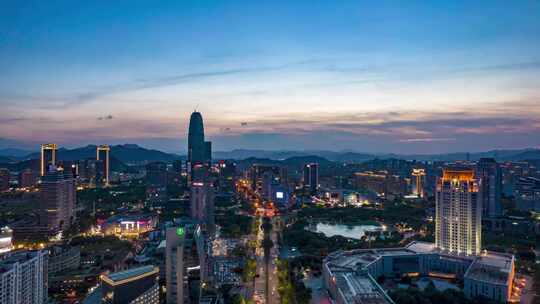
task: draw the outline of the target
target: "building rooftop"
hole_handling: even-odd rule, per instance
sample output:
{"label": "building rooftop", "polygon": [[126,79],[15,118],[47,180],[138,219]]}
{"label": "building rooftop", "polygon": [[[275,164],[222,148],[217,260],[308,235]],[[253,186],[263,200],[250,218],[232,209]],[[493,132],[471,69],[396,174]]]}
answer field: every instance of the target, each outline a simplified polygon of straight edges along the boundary
{"label": "building rooftop", "polygon": [[386,295],[375,281],[368,275],[360,275],[349,272],[335,273],[336,283],[339,289],[347,303],[351,303],[388,304],[392,302]]}
{"label": "building rooftop", "polygon": [[150,275],[159,273],[159,269],[151,265],[139,267],[106,275],[102,277],[103,280],[111,284],[120,284],[130,280],[144,277]]}
{"label": "building rooftop", "polygon": [[490,282],[488,283],[505,285],[510,278],[509,273],[513,271],[514,257],[508,254],[491,252],[483,252],[472,264],[465,275],[467,278],[479,281]]}
{"label": "building rooftop", "polygon": [[434,243],[422,242],[415,241],[415,242],[410,243],[406,248],[416,253],[425,253],[438,252]]}

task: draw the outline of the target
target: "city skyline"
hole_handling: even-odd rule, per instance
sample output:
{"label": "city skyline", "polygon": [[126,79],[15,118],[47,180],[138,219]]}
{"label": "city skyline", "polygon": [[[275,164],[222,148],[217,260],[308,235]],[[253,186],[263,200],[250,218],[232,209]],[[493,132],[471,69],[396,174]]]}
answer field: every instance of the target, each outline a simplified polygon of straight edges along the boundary
{"label": "city skyline", "polygon": [[202,112],[205,118],[205,132],[217,152],[238,148],[276,150],[349,150],[377,153],[439,153],[540,147],[540,54],[540,3],[533,1],[508,4],[504,1],[476,2],[413,2],[397,7],[388,2],[369,3],[360,1],[336,3],[300,1],[293,3],[279,1],[255,5],[245,1],[190,3],[91,3],[76,5],[61,1],[56,3],[4,3],[0,13],[0,104],[3,110],[0,116],[0,147],[27,147],[46,142],[72,147],[88,144],[111,144],[134,143],[169,151],[187,151],[187,120],[193,109]]}

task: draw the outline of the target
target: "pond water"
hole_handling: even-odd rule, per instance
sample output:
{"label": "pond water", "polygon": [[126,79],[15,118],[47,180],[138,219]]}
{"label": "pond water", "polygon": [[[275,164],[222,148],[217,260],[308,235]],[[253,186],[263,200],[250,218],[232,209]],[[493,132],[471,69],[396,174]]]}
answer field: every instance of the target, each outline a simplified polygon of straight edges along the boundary
{"label": "pond water", "polygon": [[308,229],[315,232],[322,233],[328,237],[336,236],[337,235],[345,237],[359,240],[365,235],[367,231],[372,232],[382,232],[384,228],[380,225],[356,225],[352,226],[337,224],[318,223],[315,225],[311,225]]}

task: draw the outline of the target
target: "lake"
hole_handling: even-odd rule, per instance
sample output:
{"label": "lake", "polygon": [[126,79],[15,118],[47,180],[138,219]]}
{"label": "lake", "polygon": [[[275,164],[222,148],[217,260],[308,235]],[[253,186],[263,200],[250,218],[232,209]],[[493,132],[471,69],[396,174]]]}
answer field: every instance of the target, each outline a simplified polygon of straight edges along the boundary
{"label": "lake", "polygon": [[325,236],[330,237],[338,235],[349,238],[356,239],[360,240],[366,233],[366,231],[374,232],[377,231],[381,232],[385,230],[382,225],[357,225],[351,226],[338,224],[317,223],[315,226],[311,225],[307,228],[311,231],[319,233],[323,233]]}

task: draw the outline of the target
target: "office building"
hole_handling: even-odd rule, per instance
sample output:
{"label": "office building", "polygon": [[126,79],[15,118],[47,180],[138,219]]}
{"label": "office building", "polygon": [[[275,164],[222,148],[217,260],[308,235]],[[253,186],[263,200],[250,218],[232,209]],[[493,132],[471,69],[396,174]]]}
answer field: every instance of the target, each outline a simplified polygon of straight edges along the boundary
{"label": "office building", "polygon": [[311,195],[316,195],[319,187],[319,164],[315,163],[312,163],[304,165],[303,174],[303,180],[304,190]]}
{"label": "office building", "polygon": [[100,179],[96,181],[97,185],[106,187],[110,185],[110,147],[107,145],[99,145],[96,150],[96,160],[100,162],[98,167],[99,175]]}
{"label": "office building", "polygon": [[435,234],[436,246],[441,250],[456,254],[476,255],[480,253],[481,247],[481,227],[482,209],[481,202],[478,196],[479,186],[472,169],[464,168],[447,168],[443,170],[443,175],[438,181],[436,188],[436,223]]}
{"label": "office building", "polygon": [[79,268],[81,260],[80,251],[80,247],[67,245],[62,246],[58,245],[54,245],[48,249],[49,253],[48,264],[48,272],[49,276],[63,273],[63,272]]}
{"label": "office building", "polygon": [[145,165],[147,183],[152,186],[161,187],[167,187],[167,164],[163,162],[153,162]]}
{"label": "office building", "polygon": [[159,304],[159,268],[149,265],[141,267],[134,268],[101,276],[101,281],[102,303],[113,304]]}
{"label": "office building", "polygon": [[529,211],[540,212],[540,179],[533,177],[520,177],[516,182],[514,186],[514,196],[516,200],[516,205],[519,210],[525,211]]}
{"label": "office building", "polygon": [[5,304],[41,304],[47,302],[48,292],[48,278],[47,271],[48,251],[40,250],[42,251],[21,251],[3,256],[0,260],[0,303]]}
{"label": "office building", "polygon": [[18,184],[19,188],[26,188],[35,186],[37,182],[37,172],[36,172],[29,168],[28,168],[19,172],[18,179]]}
{"label": "office building", "polygon": [[10,186],[10,172],[9,170],[4,168],[0,168],[0,192],[9,190]]}
{"label": "office building", "polygon": [[418,168],[414,168],[411,173],[412,177],[412,193],[413,195],[418,197],[419,198],[424,198],[425,194],[424,192],[425,178],[426,174],[424,169]]}
{"label": "office building", "polygon": [[166,284],[166,304],[184,304],[184,249],[185,231],[183,227],[171,227],[166,230],[165,266]]}
{"label": "office building", "polygon": [[481,158],[477,164],[476,173],[476,178],[480,181],[479,192],[482,208],[482,215],[487,218],[498,217],[502,215],[501,197],[502,189],[502,175],[500,165],[492,158]]}
{"label": "office building", "polygon": [[55,144],[50,143],[48,144],[42,144],[41,146],[40,169],[40,175],[43,177],[48,170],[48,166],[52,165],[53,166],[57,165],[56,164],[57,158],[57,145]]}
{"label": "office building", "polygon": [[190,197],[191,217],[204,225],[209,231],[213,231],[214,225],[214,209],[215,191],[212,180],[208,175],[206,167],[202,165],[195,165],[193,168],[193,178],[191,182],[191,192]]}
{"label": "office building", "polygon": [[52,232],[57,232],[69,228],[73,220],[76,198],[75,181],[71,174],[71,171],[60,170],[51,165],[48,172],[43,176],[40,188],[41,201],[40,204],[40,224],[47,227]]}
{"label": "office building", "polygon": [[168,177],[167,164],[163,162],[152,162],[145,166],[146,171],[147,189],[146,188],[147,203],[151,206],[160,206],[168,201],[167,192]]}

